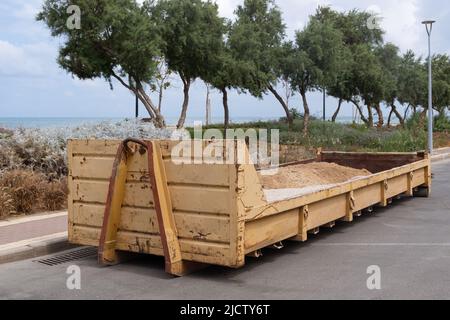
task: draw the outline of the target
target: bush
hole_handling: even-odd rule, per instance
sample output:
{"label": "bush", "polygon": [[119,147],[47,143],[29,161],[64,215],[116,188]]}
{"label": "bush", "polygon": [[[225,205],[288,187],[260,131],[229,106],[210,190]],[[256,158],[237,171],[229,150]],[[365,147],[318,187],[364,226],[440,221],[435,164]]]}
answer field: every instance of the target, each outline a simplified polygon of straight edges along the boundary
{"label": "bush", "polygon": [[450,119],[446,116],[439,116],[435,118],[434,129],[434,131],[439,132],[446,132],[450,131]]}
{"label": "bush", "polygon": [[[409,118],[406,122],[406,127],[411,130],[418,131],[427,131],[428,127],[428,116],[424,116],[421,121],[421,113],[416,113]],[[439,115],[434,118],[434,123],[433,132],[446,132],[450,131],[450,120],[448,116],[444,115]]]}
{"label": "bush", "polygon": [[130,137],[153,139],[157,138],[159,139],[170,138],[173,130],[155,129],[153,125],[137,122],[134,120],[126,120],[119,122],[110,122],[106,121],[101,123],[81,125],[77,127],[36,129],[19,129],[12,131],[8,130],[4,130],[5,134],[4,138],[0,139],[0,170],[14,170],[18,169],[29,170],[44,173],[49,180],[56,180],[67,175],[68,172],[66,158],[66,143],[68,139],[124,139]]}
{"label": "bush", "polygon": [[14,133],[13,131],[8,129],[2,128],[0,126],[0,139],[3,139],[11,137]]}
{"label": "bush", "polygon": [[14,170],[3,174],[0,179],[0,187],[8,191],[12,198],[12,204],[16,213],[31,213],[38,203],[40,192],[39,188],[43,181],[45,181],[45,177],[41,174],[30,171]]}
{"label": "bush", "polygon": [[0,218],[4,218],[16,213],[15,211],[13,198],[8,188],[4,187],[0,187]]}
{"label": "bush", "polygon": [[0,200],[3,205],[0,212],[0,216],[4,217],[15,213],[28,214],[39,211],[51,211],[60,210],[65,207],[68,193],[67,184],[67,178],[62,178],[57,180],[49,181],[44,174],[26,170],[13,170],[3,173],[0,177]]}
{"label": "bush", "polygon": [[[368,128],[364,125],[335,123],[331,122],[324,122],[320,120],[313,120],[310,122],[309,133],[305,138],[302,131],[303,125],[303,120],[295,120],[290,129],[287,124],[282,121],[276,121],[236,124],[231,125],[229,129],[235,129],[240,128],[245,130],[249,128],[262,129],[268,129],[270,134],[270,129],[278,129],[280,136],[280,144],[285,145],[301,145],[307,149],[321,147],[329,150],[342,151],[391,152],[407,152],[424,150],[426,143],[426,134],[424,130],[418,130],[416,125],[413,124],[414,119],[409,122],[411,128],[397,128],[389,130],[385,129],[381,130],[374,128]],[[204,129],[214,128],[223,129],[220,125],[205,127]]]}
{"label": "bush", "polygon": [[67,185],[67,179],[63,178],[57,181],[47,182],[43,182],[41,185],[41,193],[40,197],[41,209],[48,211],[54,211],[63,209],[66,205],[67,201],[68,190]]}

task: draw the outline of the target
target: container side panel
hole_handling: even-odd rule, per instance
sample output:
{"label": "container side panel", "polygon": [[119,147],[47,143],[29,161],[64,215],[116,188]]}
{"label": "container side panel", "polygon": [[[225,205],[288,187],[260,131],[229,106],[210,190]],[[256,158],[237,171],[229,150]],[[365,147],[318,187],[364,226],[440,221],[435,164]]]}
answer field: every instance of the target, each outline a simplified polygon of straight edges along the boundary
{"label": "container side panel", "polygon": [[381,194],[381,190],[379,184],[377,184],[358,189],[354,191],[354,195],[355,203],[354,211],[360,211],[362,210],[380,203],[382,195]]}
{"label": "container side panel", "polygon": [[[230,236],[232,223],[237,224],[236,218],[232,222],[230,217],[236,203],[232,196],[237,191],[230,186],[230,168],[234,169],[234,165],[188,164],[177,165],[170,160],[171,149],[178,143],[161,141],[160,144],[165,158],[164,163],[167,175],[177,232],[180,241],[183,259],[193,261],[230,266],[235,264],[231,262]],[[69,208],[69,227],[70,241],[77,244],[98,246],[113,162],[120,141],[91,140],[69,141],[70,172],[69,179],[71,193]],[[151,254],[163,255],[156,215],[154,208],[146,153],[141,152],[135,145],[130,144],[135,152],[129,160],[129,168],[116,248],[121,250]]]}
{"label": "container side panel", "polygon": [[[175,219],[179,232],[180,237],[188,239],[227,243],[229,239],[229,218],[225,216],[221,217],[179,212],[174,212]],[[155,235],[159,234],[158,222],[154,209],[147,209],[131,207],[123,207],[122,212],[119,230],[125,230],[134,232],[154,234]],[[74,223],[78,225],[95,227],[99,228],[102,226],[105,207],[104,205],[75,203],[74,208]]]}
{"label": "container side panel", "polygon": [[386,192],[386,196],[387,198],[391,198],[406,192],[408,191],[408,176],[406,175],[402,175],[388,180],[388,188]]}
{"label": "container side panel", "polygon": [[[183,259],[191,261],[228,266],[229,246],[221,243],[211,243],[186,239],[180,239],[180,243]],[[159,235],[153,235],[145,233],[139,233],[120,230],[118,233],[116,248],[119,250],[147,254],[151,254],[163,256],[162,244]],[[74,242],[83,245],[97,246],[100,236],[100,228],[87,227],[83,226],[74,226],[73,235]]]}
{"label": "container side panel", "polygon": [[286,239],[296,236],[298,234],[299,216],[299,210],[293,210],[283,213],[245,223],[245,248],[246,254]]}
{"label": "container side panel", "polygon": [[334,221],[338,220],[346,216],[347,208],[347,196],[344,194],[339,196],[327,199],[308,205],[309,209],[309,212],[307,220],[307,227],[309,231],[313,229]]}
{"label": "container side panel", "polygon": [[[74,185],[74,189],[73,200],[76,202],[82,202],[104,204],[105,205],[108,191],[109,181],[105,180],[84,180],[74,179],[73,183]],[[149,183],[134,182],[132,183],[127,183],[126,187],[124,203],[125,206],[148,207],[153,207],[153,196],[151,191],[151,187]]]}
{"label": "container side panel", "polygon": [[425,177],[426,173],[426,171],[425,169],[415,170],[414,172],[412,184],[413,187],[417,187],[422,185],[426,183],[427,182]]}
{"label": "container side panel", "polygon": [[[215,165],[175,164],[169,158],[165,162],[168,182],[178,184],[196,184],[208,186],[229,186],[228,175],[228,167],[225,165]],[[79,155],[73,157],[72,170],[72,176],[76,178],[101,179],[109,179],[114,161],[114,157],[110,156],[87,156]],[[136,154],[130,160],[129,167],[129,171],[127,179],[131,181],[149,181],[147,165],[147,159],[145,155]]]}

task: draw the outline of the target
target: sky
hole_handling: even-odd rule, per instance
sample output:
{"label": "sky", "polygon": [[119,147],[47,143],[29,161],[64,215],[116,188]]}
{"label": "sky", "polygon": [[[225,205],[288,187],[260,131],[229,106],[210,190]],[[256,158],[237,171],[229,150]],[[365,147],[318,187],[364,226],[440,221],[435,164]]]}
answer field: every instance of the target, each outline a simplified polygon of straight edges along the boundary
{"label": "sky", "polygon": [[[43,0],[0,0],[0,118],[5,117],[134,117],[134,98],[128,90],[115,83],[113,92],[104,80],[83,81],[76,79],[59,68],[56,62],[57,54],[61,39],[52,38],[42,23],[35,21],[35,16],[42,6]],[[445,0],[277,0],[276,4],[281,8],[287,28],[287,34],[291,39],[296,31],[303,27],[319,5],[329,5],[336,10],[345,11],[355,8],[377,12],[383,18],[379,24],[386,33],[386,40],[399,46],[403,53],[410,48],[420,55],[425,55],[427,51],[427,35],[424,27],[420,22],[426,19],[438,20],[433,31],[433,51],[450,54],[450,3]],[[276,118],[284,115],[280,104],[270,94],[261,100],[232,91],[229,102],[232,121],[241,118]],[[173,87],[166,92],[163,104],[163,114],[169,119],[176,119],[180,112],[182,101],[182,90],[180,82],[175,78],[173,82]],[[191,119],[202,119],[204,116],[206,89],[203,81],[197,80],[191,90],[191,100],[187,116]],[[232,19],[234,10],[244,0],[217,0],[221,15]],[[319,116],[322,111],[322,99],[320,93],[309,93],[309,100],[313,114]],[[221,95],[217,92],[212,93],[212,113],[214,118],[223,117]],[[327,116],[331,116],[338,102],[333,98],[328,97],[327,102]],[[302,109],[300,100],[296,95],[291,103],[294,107]],[[351,108],[344,108],[342,116],[351,116],[352,112]],[[152,96],[156,103],[156,95]]]}

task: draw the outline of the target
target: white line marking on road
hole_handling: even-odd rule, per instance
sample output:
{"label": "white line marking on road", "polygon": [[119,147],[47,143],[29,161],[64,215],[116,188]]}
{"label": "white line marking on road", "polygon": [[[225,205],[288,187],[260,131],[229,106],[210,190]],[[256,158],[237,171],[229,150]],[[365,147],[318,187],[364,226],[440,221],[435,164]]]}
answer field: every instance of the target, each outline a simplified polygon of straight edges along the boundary
{"label": "white line marking on road", "polygon": [[331,246],[329,247],[336,246],[369,246],[378,247],[387,246],[412,247],[450,247],[450,243],[325,243],[321,244],[312,244],[312,246]]}

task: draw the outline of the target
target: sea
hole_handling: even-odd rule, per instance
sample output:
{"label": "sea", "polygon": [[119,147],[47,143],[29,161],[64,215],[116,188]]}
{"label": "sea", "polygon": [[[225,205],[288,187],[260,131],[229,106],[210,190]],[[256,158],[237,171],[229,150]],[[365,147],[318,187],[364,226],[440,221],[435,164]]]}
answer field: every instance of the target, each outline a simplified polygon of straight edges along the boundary
{"label": "sea", "polygon": [[[16,129],[19,128],[55,128],[76,127],[82,125],[93,125],[105,122],[113,123],[122,121],[128,118],[108,118],[85,117],[81,118],[67,117],[18,117],[4,118],[0,117],[0,128]],[[262,121],[277,120],[277,117],[235,117],[230,119],[232,123],[241,123],[257,121]],[[186,122],[186,126],[191,126],[196,122],[205,120],[201,118],[187,118]],[[178,118],[166,118],[167,125],[176,125]],[[337,121],[345,123],[352,122],[352,117],[342,117]],[[213,118],[211,123],[223,123],[223,118]],[[127,119],[131,120],[132,118]]]}

